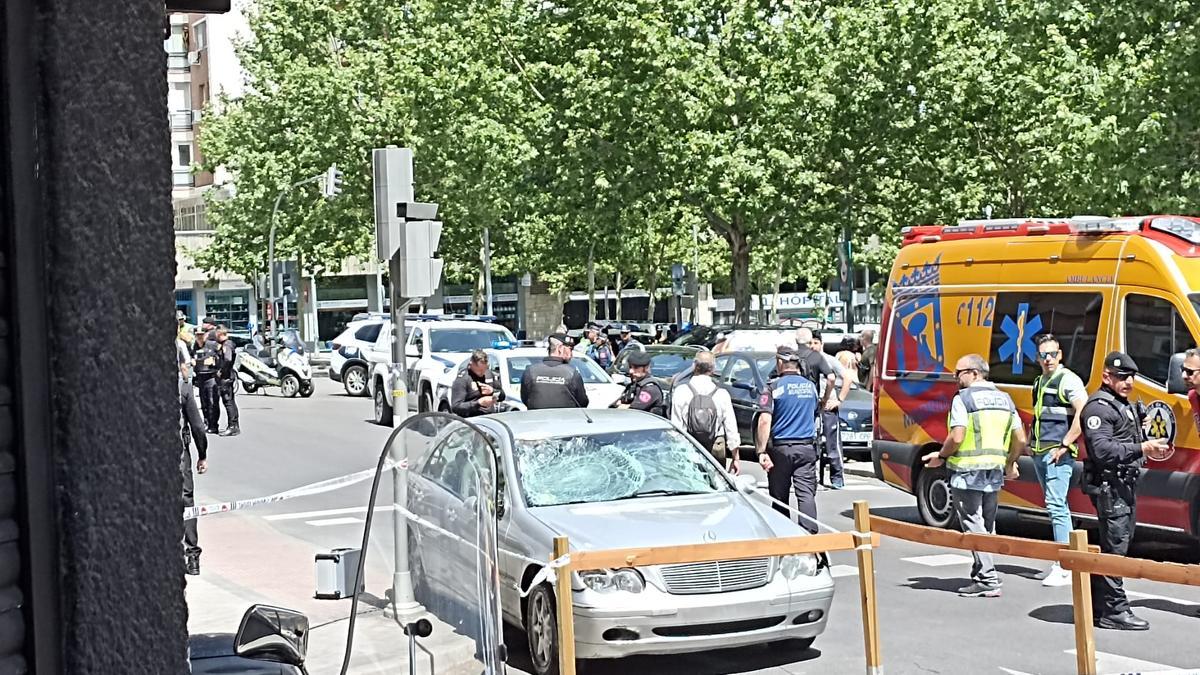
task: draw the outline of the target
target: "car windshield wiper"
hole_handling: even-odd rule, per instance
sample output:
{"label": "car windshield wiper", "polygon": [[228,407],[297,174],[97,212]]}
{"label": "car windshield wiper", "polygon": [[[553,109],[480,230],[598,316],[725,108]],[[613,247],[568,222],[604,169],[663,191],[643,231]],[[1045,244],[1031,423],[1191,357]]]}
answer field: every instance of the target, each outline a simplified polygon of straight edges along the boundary
{"label": "car windshield wiper", "polygon": [[655,489],[636,492],[619,498],[619,500],[653,496],[673,496],[684,495],[711,494],[708,492],[704,492],[692,490],[679,490]]}

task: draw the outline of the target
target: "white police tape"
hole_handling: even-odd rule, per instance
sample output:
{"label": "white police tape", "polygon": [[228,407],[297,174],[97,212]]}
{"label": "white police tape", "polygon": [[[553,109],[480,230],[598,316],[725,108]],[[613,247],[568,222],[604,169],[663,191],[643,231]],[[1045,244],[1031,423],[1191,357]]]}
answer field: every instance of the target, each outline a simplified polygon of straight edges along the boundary
{"label": "white police tape", "polygon": [[[183,520],[221,513],[225,513],[278,502],[300,497],[315,495],[339,489],[371,479],[375,476],[377,469],[373,468],[346,475],[325,480],[266,496],[226,502],[187,507],[183,509]],[[386,471],[399,467],[406,470],[408,463],[406,458],[397,463],[389,462],[382,468]]]}

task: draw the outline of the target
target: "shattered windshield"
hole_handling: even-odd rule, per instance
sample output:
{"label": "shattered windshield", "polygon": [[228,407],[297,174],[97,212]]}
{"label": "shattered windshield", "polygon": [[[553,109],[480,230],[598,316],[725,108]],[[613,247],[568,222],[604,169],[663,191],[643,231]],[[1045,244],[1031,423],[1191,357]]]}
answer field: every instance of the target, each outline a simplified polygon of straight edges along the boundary
{"label": "shattered windshield", "polygon": [[599,502],[678,494],[703,494],[731,490],[728,482],[706,453],[677,431],[657,429],[579,436],[517,441],[515,456],[522,491],[529,507]]}

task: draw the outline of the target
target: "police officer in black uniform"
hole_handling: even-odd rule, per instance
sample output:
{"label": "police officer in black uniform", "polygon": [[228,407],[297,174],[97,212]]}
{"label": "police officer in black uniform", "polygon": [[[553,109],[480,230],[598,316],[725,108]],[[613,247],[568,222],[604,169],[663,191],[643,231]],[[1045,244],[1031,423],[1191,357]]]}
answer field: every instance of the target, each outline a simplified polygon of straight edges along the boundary
{"label": "police officer in black uniform", "polygon": [[521,383],[521,399],[529,410],[553,408],[587,408],[589,401],[582,377],[577,369],[569,364],[573,354],[573,340],[563,333],[555,333],[548,337],[549,354],[542,362],[530,364],[523,373]]}
{"label": "police officer in black uniform", "polygon": [[237,375],[233,368],[236,362],[236,346],[233,341],[229,339],[227,329],[222,325],[216,332],[216,340],[219,357],[218,363],[217,386],[219,397],[225,408],[227,423],[226,429],[220,432],[221,436],[235,436],[240,434],[239,411],[236,400],[236,379]]}
{"label": "police officer in black uniform", "polygon": [[629,380],[621,397],[610,406],[614,408],[642,410],[667,418],[665,398],[664,393],[660,385],[650,374],[651,355],[641,350],[630,354],[628,361],[629,367],[628,374]]}
{"label": "police officer in black uniform", "polygon": [[219,434],[220,402],[218,379],[220,361],[219,346],[214,332],[198,331],[195,347],[195,363],[194,376],[196,385],[200,393],[201,410],[206,423],[208,434]]}
{"label": "police officer in black uniform", "polygon": [[[1145,440],[1139,410],[1128,400],[1138,368],[1132,357],[1120,352],[1112,352],[1104,359],[1103,387],[1089,398],[1081,414],[1087,456],[1084,460],[1084,490],[1090,497],[1097,511],[1102,553],[1126,555],[1136,527],[1136,489],[1144,456],[1166,451],[1166,442],[1162,439]],[[1149,623],[1133,614],[1124,592],[1122,578],[1091,575],[1091,584],[1095,602],[1093,610],[1095,626],[1102,628],[1124,630],[1148,630]]]}
{"label": "police officer in black uniform", "polygon": [[476,350],[471,353],[468,365],[454,382],[451,391],[451,408],[453,413],[465,418],[473,417],[497,412],[499,408],[498,404],[506,397],[496,374],[490,370],[488,355],[483,350]]}

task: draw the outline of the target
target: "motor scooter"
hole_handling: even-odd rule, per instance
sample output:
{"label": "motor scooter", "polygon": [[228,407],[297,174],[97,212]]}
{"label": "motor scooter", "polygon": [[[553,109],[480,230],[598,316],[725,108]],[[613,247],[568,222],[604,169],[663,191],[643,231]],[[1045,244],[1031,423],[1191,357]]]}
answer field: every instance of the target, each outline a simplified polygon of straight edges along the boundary
{"label": "motor scooter", "polygon": [[234,368],[242,388],[248,393],[253,393],[268,386],[278,386],[285,397],[310,397],[314,391],[311,370],[304,345],[296,330],[287,330],[280,335],[277,347],[273,354],[271,349],[251,344],[239,351],[235,359]]}
{"label": "motor scooter", "polygon": [[250,675],[308,675],[305,665],[309,628],[309,621],[305,615],[292,610],[265,605],[252,605],[244,615],[236,634],[199,634],[189,636],[188,646],[190,669],[193,675],[241,674]]}

